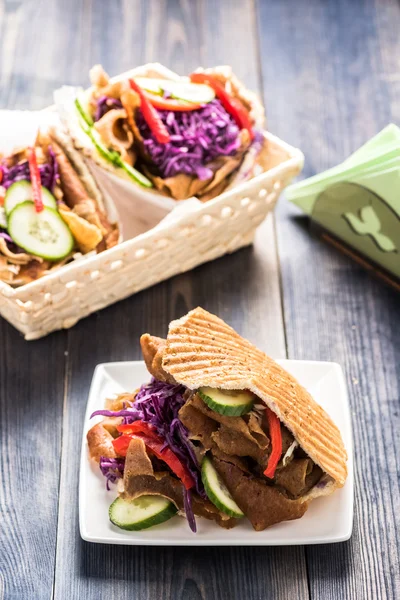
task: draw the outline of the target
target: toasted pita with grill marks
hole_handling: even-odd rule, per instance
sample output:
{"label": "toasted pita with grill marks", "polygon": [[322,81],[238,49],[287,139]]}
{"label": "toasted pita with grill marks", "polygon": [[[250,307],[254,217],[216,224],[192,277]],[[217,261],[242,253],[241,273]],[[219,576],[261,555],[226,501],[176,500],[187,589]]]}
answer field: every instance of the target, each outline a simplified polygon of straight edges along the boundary
{"label": "toasted pita with grill marks", "polygon": [[330,494],[335,488],[344,486],[347,475],[347,454],[339,430],[321,406],[317,404],[306,389],[291,375],[273,360],[243,338],[222,320],[200,308],[196,308],[180,319],[170,323],[166,346],[163,350],[162,368],[178,382],[193,390],[206,386],[223,389],[249,389],[259,397],[279,418],[290,431],[308,456],[324,471],[324,475],[315,487],[300,500],[307,501],[317,496]]}

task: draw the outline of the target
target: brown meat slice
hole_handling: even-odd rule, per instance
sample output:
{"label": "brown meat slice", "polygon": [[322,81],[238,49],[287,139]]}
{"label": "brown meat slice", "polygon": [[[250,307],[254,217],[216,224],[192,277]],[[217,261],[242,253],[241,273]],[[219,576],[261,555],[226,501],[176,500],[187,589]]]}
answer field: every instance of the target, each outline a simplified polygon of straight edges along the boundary
{"label": "brown meat slice", "polygon": [[236,502],[245,514],[256,531],[260,531],[272,525],[280,522],[299,518],[306,512],[308,505],[297,500],[291,500],[287,498],[275,488],[267,485],[262,481],[246,474],[236,466],[231,463],[226,462],[217,458],[213,458],[213,463],[228,489]]}
{"label": "brown meat slice", "polygon": [[282,457],[284,456],[294,440],[294,438],[291,432],[281,423],[282,448]]}
{"label": "brown meat slice", "polygon": [[274,480],[277,485],[281,486],[293,496],[296,497],[302,494],[306,484],[306,477],[312,469],[312,461],[309,459],[293,459],[286,467],[277,470],[275,476]]}
{"label": "brown meat slice", "polygon": [[[167,472],[154,472],[152,464],[147,454],[144,442],[138,438],[134,438],[130,443],[126,458],[124,472],[124,496],[133,499],[145,495],[161,495],[171,500],[180,510],[184,510],[183,487],[181,483]],[[230,528],[236,524],[236,520],[229,517],[217,509],[210,501],[200,498],[196,493],[192,492],[192,504],[194,515],[201,516],[216,521],[221,527]]]}
{"label": "brown meat slice", "polygon": [[312,463],[312,469],[307,475],[305,481],[305,487],[303,491],[302,490],[302,495],[304,495],[316,485],[323,475],[324,473],[322,469],[317,465],[314,463]]}
{"label": "brown meat slice", "polygon": [[179,419],[188,430],[189,434],[189,439],[199,441],[202,445],[205,451],[209,450],[215,446],[212,436],[218,429],[218,423],[201,412],[194,407],[191,400],[188,400],[179,411]]}
{"label": "brown meat slice", "polygon": [[221,451],[227,454],[242,457],[251,457],[265,469],[268,461],[269,451],[261,449],[257,446],[257,444],[251,441],[242,434],[223,425],[221,425],[218,430],[211,435],[212,439]]}
{"label": "brown meat slice", "polygon": [[246,459],[240,457],[226,454],[216,447],[212,451],[212,456],[221,460],[225,462],[233,464],[245,473],[250,473]]}
{"label": "brown meat slice", "polygon": [[150,459],[147,453],[145,444],[143,440],[138,438],[133,438],[130,443],[126,454],[124,470],[124,488],[126,492],[130,485],[131,480],[137,476],[147,475],[154,476],[154,470]]}
{"label": "brown meat slice", "polygon": [[[138,475],[129,479],[129,485],[125,490],[124,497],[133,499],[145,495],[160,495],[169,499],[176,505],[179,510],[184,510],[183,487],[179,481],[166,472],[155,472],[154,475]],[[209,501],[201,498],[196,494],[192,492],[192,506],[194,514],[216,522],[220,526],[228,529],[234,527],[238,521],[221,512]]]}
{"label": "brown meat slice", "polygon": [[245,415],[244,419],[253,437],[257,442],[260,448],[267,448],[269,444],[269,439],[267,435],[261,425],[261,421],[252,412],[247,415]]}
{"label": "brown meat slice", "polygon": [[211,450],[212,455],[231,462],[248,473],[246,462],[238,456],[229,456],[220,449],[213,440],[212,436],[219,426],[217,422],[211,419],[196,409],[192,404],[190,398],[179,411],[179,416],[180,420],[189,432],[189,439],[201,442],[201,448],[195,447],[196,454],[200,462],[206,451]]}
{"label": "brown meat slice", "polygon": [[100,461],[100,457],[103,456],[109,458],[116,458],[116,453],[112,444],[113,436],[105,429],[101,423],[98,423],[89,430],[87,434],[87,441],[91,458],[98,462]]}
{"label": "brown meat slice", "polygon": [[314,464],[310,458],[301,458],[299,459],[294,459],[285,467],[277,470],[274,481],[278,485],[284,488],[289,494],[295,498],[298,498],[306,494],[319,480],[323,473],[322,469],[318,466]]}
{"label": "brown meat slice", "polygon": [[81,201],[88,199],[87,191],[63,150],[53,138],[51,144],[56,157],[58,168],[64,196],[64,200],[68,207],[72,208]]}
{"label": "brown meat slice", "polygon": [[155,379],[169,383],[176,383],[173,377],[166,372],[162,367],[162,356],[165,348],[166,340],[146,333],[141,336],[140,341],[142,352],[148,371]]}
{"label": "brown meat slice", "polygon": [[269,439],[265,433],[263,437],[258,431],[254,432],[245,421],[243,417],[233,417],[222,415],[210,409],[204,402],[198,394],[194,394],[191,398],[192,404],[195,408],[210,418],[214,420],[239,434],[242,434],[246,439],[255,444],[262,449],[266,449],[269,445]]}

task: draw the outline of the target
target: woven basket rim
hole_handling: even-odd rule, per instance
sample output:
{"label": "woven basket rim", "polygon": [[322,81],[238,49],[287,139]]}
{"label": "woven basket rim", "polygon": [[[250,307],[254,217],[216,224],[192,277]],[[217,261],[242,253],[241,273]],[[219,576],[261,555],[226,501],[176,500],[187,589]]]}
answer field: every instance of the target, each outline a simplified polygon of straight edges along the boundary
{"label": "woven basket rim", "polygon": [[[292,168],[302,168],[304,161],[304,156],[300,149],[290,145],[268,131],[264,131],[263,135],[267,140],[286,152],[289,157],[277,165],[244,182],[208,201],[194,208],[186,214],[182,214],[180,218],[169,226],[184,224],[186,220],[192,220],[195,213],[199,214],[210,211],[234,197],[258,185],[261,180],[277,178],[282,172]],[[79,270],[83,266],[90,271],[99,260],[103,261],[108,258],[111,263],[114,255],[119,253],[121,249],[128,249],[146,242],[148,238],[151,238],[157,225],[149,230],[98,254],[69,263],[38,279],[16,288],[0,280],[0,294],[9,298],[18,299],[18,296],[23,296],[27,293],[37,291],[37,288],[46,287],[52,280],[56,280],[61,274],[71,275],[71,280],[75,270]]]}

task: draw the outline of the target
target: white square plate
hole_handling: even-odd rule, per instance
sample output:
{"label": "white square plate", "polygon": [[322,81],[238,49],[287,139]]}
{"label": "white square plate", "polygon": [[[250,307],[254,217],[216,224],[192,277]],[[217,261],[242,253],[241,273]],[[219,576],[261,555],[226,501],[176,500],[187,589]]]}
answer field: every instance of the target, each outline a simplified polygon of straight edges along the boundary
{"label": "white square plate", "polygon": [[232,530],[225,530],[213,523],[197,517],[197,535],[191,532],[185,519],[177,516],[165,523],[143,531],[135,532],[124,531],[112,525],[108,518],[108,507],[117,495],[115,488],[107,492],[104,478],[98,468],[89,460],[86,438],[87,431],[99,418],[88,420],[94,410],[104,408],[105,399],[123,391],[132,391],[149,380],[150,376],[143,362],[120,362],[100,364],[96,367],[91,386],[85,418],[81,457],[79,491],[80,532],[83,539],[90,542],[132,545],[154,545],[167,546],[188,545],[193,546],[230,545],[296,545],[340,542],[349,539],[352,533],[353,513],[353,457],[350,412],[345,382],[341,367],[337,363],[308,361],[279,360],[280,364],[299,380],[302,385],[308,389],[315,399],[330,415],[341,431],[348,454],[348,476],[345,486],[327,497],[321,497],[311,502],[308,510],[301,519],[280,523],[260,532],[255,532],[246,518]]}

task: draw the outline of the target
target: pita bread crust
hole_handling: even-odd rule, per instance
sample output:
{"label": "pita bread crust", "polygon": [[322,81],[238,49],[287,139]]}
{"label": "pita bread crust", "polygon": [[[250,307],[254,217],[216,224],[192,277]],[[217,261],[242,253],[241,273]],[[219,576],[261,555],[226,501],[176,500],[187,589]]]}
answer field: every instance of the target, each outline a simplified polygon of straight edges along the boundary
{"label": "pita bread crust", "polygon": [[199,307],[191,311],[181,319],[171,322],[162,361],[163,369],[173,376],[175,380],[193,390],[203,386],[207,386],[224,389],[248,389],[255,393],[279,418],[292,433],[305,452],[327,474],[301,501],[307,501],[320,495],[325,495],[344,485],[347,475],[347,455],[339,430],[321,406],[316,403],[306,389],[300,385],[298,381],[273,360],[243,338],[222,320]]}

